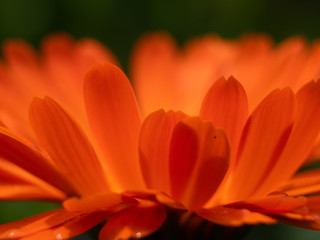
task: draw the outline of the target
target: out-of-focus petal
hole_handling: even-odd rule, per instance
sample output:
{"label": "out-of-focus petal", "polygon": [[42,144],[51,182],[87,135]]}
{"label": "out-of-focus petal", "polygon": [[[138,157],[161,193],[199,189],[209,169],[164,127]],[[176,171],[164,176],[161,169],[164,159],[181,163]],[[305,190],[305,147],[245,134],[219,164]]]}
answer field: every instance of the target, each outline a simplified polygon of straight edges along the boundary
{"label": "out-of-focus petal", "polygon": [[159,190],[170,194],[169,167],[169,151],[172,132],[178,121],[185,117],[184,113],[170,111],[166,113],[162,109],[149,115],[144,121],[140,132],[139,149],[141,168],[146,184],[150,188]]}
{"label": "out-of-focus petal", "polygon": [[60,171],[64,175],[77,191],[77,193],[81,195],[90,194],[97,192],[101,192],[108,191],[108,187],[106,182],[106,178],[92,146],[80,128],[75,122],[55,101],[46,96],[43,100],[39,99],[34,99],[30,107],[30,122],[40,142],[45,148]]}
{"label": "out-of-focus petal", "polygon": [[1,118],[9,128],[30,141],[34,138],[32,130],[28,122],[28,105],[35,94],[42,92],[45,81],[41,81],[41,69],[39,65],[38,57],[34,49],[28,44],[20,40],[11,40],[3,44],[3,54],[7,61],[3,65],[3,74],[1,74],[0,86],[1,104],[0,102],[1,114]]}
{"label": "out-of-focus petal", "polygon": [[63,200],[66,196],[65,195],[60,193],[59,195],[51,193],[39,187],[40,186],[33,185],[29,183],[17,183],[13,184],[1,183],[0,186],[0,200],[14,201],[15,200],[52,200],[59,201]]}
{"label": "out-of-focus petal", "polygon": [[252,114],[249,118],[245,126],[240,142],[236,163],[235,170],[232,175],[231,184],[228,193],[224,196],[230,201],[235,201],[244,200],[252,195],[259,187],[277,162],[286,144],[291,132],[293,121],[293,116],[295,108],[295,99],[294,95],[290,89],[284,89],[282,90],[275,90],[266,97]]}
{"label": "out-of-focus petal", "polygon": [[158,109],[173,110],[179,110],[174,108],[173,107],[173,100],[175,97],[176,91],[175,93],[174,71],[177,47],[173,39],[168,35],[164,33],[157,33],[155,34],[145,35],[136,45],[134,52],[132,54],[132,58],[131,75],[141,110],[143,115],[145,116]]}
{"label": "out-of-focus petal", "polygon": [[37,177],[61,190],[67,194],[73,194],[76,192],[74,190],[67,181],[65,177],[61,175],[59,171],[45,158],[38,152],[27,142],[22,139],[15,136],[6,128],[0,128],[0,155],[1,157],[22,168]]}
{"label": "out-of-focus petal", "polygon": [[102,240],[125,239],[131,239],[129,238],[139,239],[144,237],[152,233],[158,229],[162,225],[165,220],[166,216],[166,209],[162,206],[145,200],[141,200],[139,204],[133,206],[116,213],[111,217],[103,228],[100,232],[99,239]]}
{"label": "out-of-focus petal", "polygon": [[278,161],[274,165],[267,177],[259,187],[259,192],[263,194],[278,186],[293,175],[303,163],[308,156],[317,139],[320,129],[320,81],[315,82],[311,82],[307,84],[302,88],[301,88],[297,94],[297,108],[294,125],[286,146]]}
{"label": "out-of-focus petal", "polygon": [[217,127],[222,128],[225,132],[227,136],[230,143],[231,149],[237,149],[241,133],[248,116],[248,103],[245,91],[241,85],[237,80],[231,77],[227,80],[222,78],[215,82],[208,92],[203,101],[200,113],[201,117],[206,120],[210,120],[216,128]]}
{"label": "out-of-focus petal", "polygon": [[84,90],[85,102],[89,120],[94,134],[96,138],[105,160],[107,174],[110,178],[115,188],[130,190],[141,189],[144,185],[139,163],[138,152],[138,144],[140,125],[140,119],[139,112],[135,96],[129,81],[123,72],[117,67],[109,63],[105,63],[101,65],[95,65],[88,73],[85,80]]}
{"label": "out-of-focus petal", "polygon": [[190,117],[182,120],[178,123],[173,131],[170,144],[169,161],[169,170],[172,196],[177,200],[181,202],[190,209],[197,209],[209,200],[219,186],[229,166],[229,146],[228,141],[223,131],[215,128],[210,122],[205,122],[197,117]]}

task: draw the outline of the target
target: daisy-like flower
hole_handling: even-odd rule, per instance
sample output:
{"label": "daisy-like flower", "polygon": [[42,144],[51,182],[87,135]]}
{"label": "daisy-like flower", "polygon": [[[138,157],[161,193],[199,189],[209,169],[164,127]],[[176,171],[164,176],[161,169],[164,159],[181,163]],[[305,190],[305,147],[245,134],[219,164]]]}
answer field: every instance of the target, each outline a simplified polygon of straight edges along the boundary
{"label": "daisy-like flower", "polygon": [[[183,51],[178,50],[171,38],[164,34],[154,34],[143,37],[134,50],[131,69],[135,92],[125,74],[110,62],[117,63],[113,56],[96,42],[89,40],[74,43],[67,36],[55,36],[44,41],[43,53],[39,56],[26,44],[19,42],[10,42],[4,46],[6,59],[0,66],[1,101],[0,154],[0,198],[5,200],[22,199],[47,199],[61,202],[62,208],[0,226],[0,239],[67,239],[82,233],[94,226],[106,221],[99,234],[100,239],[123,239],[144,237],[157,230],[164,223],[167,209],[195,214],[214,223],[229,226],[240,226],[244,224],[273,223],[278,221],[310,229],[320,230],[320,173],[317,169],[297,172],[311,156],[316,159],[320,122],[320,82],[309,81],[319,76],[319,44],[309,48],[299,39],[292,39],[275,48],[266,37],[252,36],[231,42],[214,37],[205,37],[189,43]],[[109,60],[109,62],[95,64],[83,77],[84,72],[94,61]],[[235,77],[222,78],[231,75]]]}

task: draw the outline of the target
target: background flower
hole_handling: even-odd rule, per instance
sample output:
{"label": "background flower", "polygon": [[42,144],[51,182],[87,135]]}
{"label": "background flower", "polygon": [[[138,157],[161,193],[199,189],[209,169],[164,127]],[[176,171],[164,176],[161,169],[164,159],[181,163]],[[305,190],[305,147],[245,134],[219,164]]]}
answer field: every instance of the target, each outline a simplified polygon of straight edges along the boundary
{"label": "background flower", "polygon": [[[211,32],[215,32],[225,37],[235,37],[246,32],[267,32],[278,41],[293,35],[302,35],[311,40],[320,36],[317,24],[320,20],[319,9],[320,1],[312,0],[302,2],[297,0],[284,0],[280,2],[275,0],[262,0],[192,1],[177,0],[177,1],[164,0],[146,1],[113,0],[103,1],[98,0],[88,1],[72,0],[68,1],[58,0],[1,0],[0,5],[0,41],[14,37],[22,38],[37,44],[41,38],[51,32],[66,31],[77,37],[91,36],[100,40],[113,50],[123,66],[127,67],[127,59],[131,48],[134,42],[141,34],[151,30],[168,30],[181,43],[193,36]],[[32,211],[43,211],[38,203],[25,203],[17,205],[13,203],[1,203],[0,217],[6,217],[1,221],[7,221],[22,217],[14,213],[12,209],[16,209],[17,213],[29,215]],[[312,236],[312,232],[291,228],[283,237],[300,238],[298,233],[303,233],[303,237],[307,239],[319,237],[319,232]],[[277,229],[278,226],[266,228],[268,233],[258,235],[272,238],[270,229]],[[42,205],[43,209],[52,206]],[[16,206],[8,208],[8,204]],[[276,237],[281,238],[282,234]]]}

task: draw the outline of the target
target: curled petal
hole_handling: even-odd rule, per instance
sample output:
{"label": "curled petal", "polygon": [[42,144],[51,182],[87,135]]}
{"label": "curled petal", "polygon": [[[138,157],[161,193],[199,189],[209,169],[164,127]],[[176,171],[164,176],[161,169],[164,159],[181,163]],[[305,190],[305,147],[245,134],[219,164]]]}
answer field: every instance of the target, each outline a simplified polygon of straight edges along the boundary
{"label": "curled petal", "polygon": [[215,129],[210,122],[204,122],[199,118],[193,117],[184,119],[178,123],[173,131],[170,146],[170,158],[169,169],[171,184],[171,189],[172,195],[176,200],[180,201],[189,208],[194,209],[198,208],[208,201],[211,196],[215,193],[229,167],[229,145],[223,130]]}
{"label": "curled petal", "polygon": [[169,173],[168,171],[169,167],[169,152],[171,135],[173,130],[175,126],[181,119],[185,117],[185,113],[169,111],[167,113],[162,110],[159,110],[149,115],[145,120],[141,128],[140,134],[139,149],[140,161],[143,175],[146,183],[149,188],[160,190],[168,193],[170,192]]}

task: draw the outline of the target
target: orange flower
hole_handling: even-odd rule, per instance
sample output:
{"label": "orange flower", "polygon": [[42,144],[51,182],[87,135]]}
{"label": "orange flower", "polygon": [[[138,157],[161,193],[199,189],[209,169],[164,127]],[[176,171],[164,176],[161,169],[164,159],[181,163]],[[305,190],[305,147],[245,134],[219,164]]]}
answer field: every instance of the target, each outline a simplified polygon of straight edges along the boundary
{"label": "orange flower", "polygon": [[[320,170],[297,171],[315,150],[320,129],[320,82],[307,82],[317,76],[317,59],[320,55],[316,45],[310,50],[298,40],[292,40],[274,49],[266,37],[248,37],[231,43],[216,37],[206,37],[189,44],[183,52],[177,50],[172,40],[165,34],[154,34],[143,38],[137,45],[132,60],[132,74],[139,104],[128,80],[123,72],[111,63],[95,64],[87,73],[83,83],[82,74],[95,61],[107,60],[115,63],[114,57],[96,42],[89,40],[75,43],[67,36],[55,36],[44,41],[43,55],[38,56],[29,46],[19,42],[9,42],[5,47],[6,61],[0,65],[1,102],[0,151],[0,198],[5,200],[22,199],[47,199],[61,201],[62,208],[0,226],[0,239],[67,239],[82,233],[99,223],[109,219],[100,232],[99,239],[140,238],[152,233],[160,227],[166,218],[166,207],[183,212],[195,213],[214,223],[230,226],[240,226],[244,224],[273,223],[278,221],[311,229],[320,229],[320,198],[318,194],[320,186]],[[243,82],[238,82],[234,77],[220,78],[231,74]]]}

